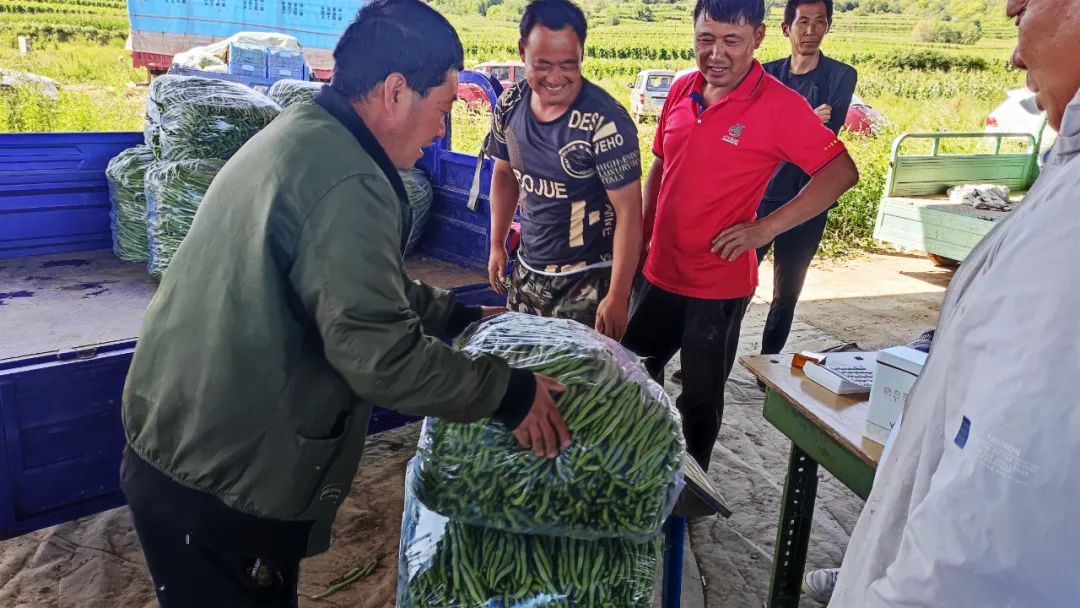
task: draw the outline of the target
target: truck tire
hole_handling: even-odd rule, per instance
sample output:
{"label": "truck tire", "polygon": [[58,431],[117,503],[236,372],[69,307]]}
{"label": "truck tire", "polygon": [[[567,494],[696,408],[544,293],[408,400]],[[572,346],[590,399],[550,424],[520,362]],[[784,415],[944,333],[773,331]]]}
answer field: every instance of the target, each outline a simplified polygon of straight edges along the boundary
{"label": "truck tire", "polygon": [[927,257],[934,266],[944,268],[955,268],[960,265],[960,261],[931,253],[927,253]]}

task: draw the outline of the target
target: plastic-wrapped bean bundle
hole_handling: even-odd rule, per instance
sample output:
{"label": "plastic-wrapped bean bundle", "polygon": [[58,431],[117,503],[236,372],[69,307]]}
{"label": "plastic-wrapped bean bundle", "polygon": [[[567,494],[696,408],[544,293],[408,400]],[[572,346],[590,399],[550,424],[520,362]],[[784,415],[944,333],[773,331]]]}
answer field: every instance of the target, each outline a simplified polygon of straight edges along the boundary
{"label": "plastic-wrapped bean bundle", "polygon": [[145,190],[147,202],[146,225],[149,247],[148,269],[151,275],[159,277],[163,274],[189,230],[198,208],[213,179],[220,170],[224,163],[218,160],[187,160],[172,162],[157,162],[151,165],[145,175]]}
{"label": "plastic-wrapped bean bundle", "polygon": [[405,187],[412,213],[412,228],[407,242],[406,253],[412,252],[422,235],[433,200],[433,189],[429,180],[424,172],[416,168],[400,172]]}
{"label": "plastic-wrapped bean bundle", "polygon": [[553,459],[539,457],[520,447],[504,425],[489,419],[469,424],[457,424],[430,418],[425,421],[415,462],[415,494],[427,507],[453,519],[512,532],[564,536],[586,539],[616,537],[643,540],[656,534],[671,511],[682,487],[681,463],[684,445],[679,414],[662,388],[649,378],[636,356],[612,340],[577,322],[508,312],[468,328],[454,345],[463,352],[496,354],[514,365],[556,378],[567,387],[556,401],[572,435],[573,445]]}
{"label": "plastic-wrapped bean bundle", "polygon": [[280,108],[267,97],[239,83],[196,77],[165,75],[155,79],[150,86],[147,99],[147,133],[156,158],[164,160],[180,160],[204,158],[228,159],[245,143],[279,114]]}
{"label": "plastic-wrapped bean bundle", "polygon": [[661,538],[638,543],[623,539],[584,540],[561,537],[516,534],[449,520],[425,507],[407,491],[399,552],[397,608],[650,608],[660,560]]}
{"label": "plastic-wrapped bean bundle", "polygon": [[146,201],[144,189],[144,175],[149,166],[154,160],[149,148],[144,145],[126,149],[111,160],[106,169],[111,201],[110,218],[114,254],[121,260],[132,262],[146,262],[148,258],[148,243],[145,217],[146,213]]}
{"label": "plastic-wrapped bean bundle", "polygon": [[267,93],[268,97],[283,109],[296,104],[313,104],[323,85],[319,83],[290,79],[282,79],[272,84]]}

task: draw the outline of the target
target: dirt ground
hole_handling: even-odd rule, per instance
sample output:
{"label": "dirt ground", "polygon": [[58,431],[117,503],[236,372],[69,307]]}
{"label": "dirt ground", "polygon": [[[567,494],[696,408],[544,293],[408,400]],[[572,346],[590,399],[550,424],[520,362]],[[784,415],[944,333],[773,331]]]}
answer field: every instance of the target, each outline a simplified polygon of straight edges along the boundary
{"label": "dirt ground", "polygon": [[[706,605],[710,608],[743,608],[761,606],[766,593],[789,442],[761,417],[762,395],[747,372],[737,367],[730,380],[723,429],[716,447],[710,476],[736,511],[730,519],[697,519],[690,527],[690,543],[705,585]],[[122,508],[0,543],[0,607],[20,608],[150,608],[156,605],[127,509]],[[852,340],[869,349],[909,342],[934,325],[950,272],[934,268],[922,257],[872,255],[843,264],[822,262],[811,270],[788,350],[815,348]],[[332,551],[304,563],[301,587],[303,607],[377,608],[393,606],[397,575],[397,546],[402,507],[405,464],[414,451],[418,424],[370,437],[361,471],[335,525],[335,542]],[[822,471],[809,560],[811,567],[838,566],[861,507],[861,501]],[[766,264],[761,275],[763,285],[743,325],[742,354],[756,352],[765,318],[771,275]],[[305,599],[352,568],[378,557],[381,563],[371,576],[323,601]]]}

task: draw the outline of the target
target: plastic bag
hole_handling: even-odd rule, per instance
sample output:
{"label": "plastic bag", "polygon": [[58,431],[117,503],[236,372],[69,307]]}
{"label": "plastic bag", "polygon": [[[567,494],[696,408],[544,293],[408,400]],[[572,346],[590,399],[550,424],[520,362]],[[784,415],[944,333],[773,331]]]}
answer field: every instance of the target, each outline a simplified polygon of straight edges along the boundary
{"label": "plastic bag", "polygon": [[159,278],[165,271],[190,228],[197,210],[213,179],[220,170],[224,163],[218,160],[187,160],[174,162],[157,162],[151,165],[145,175],[145,190],[147,203],[146,224],[149,248],[148,272],[152,275]]}
{"label": "plastic bag", "polygon": [[148,258],[148,238],[145,218],[147,206],[144,187],[144,175],[154,159],[148,147],[144,145],[126,149],[111,160],[105,170],[110,193],[111,208],[109,212],[114,254],[121,260],[132,262],[146,262]]}
{"label": "plastic bag", "polygon": [[558,537],[517,534],[455,522],[426,508],[407,491],[400,539],[397,608],[650,608],[660,561],[662,540],[658,538],[641,543],[622,539],[584,540]]}
{"label": "plastic bag", "polygon": [[425,421],[415,463],[415,494],[427,507],[453,519],[512,532],[564,536],[585,539],[616,537],[641,540],[653,537],[670,514],[683,484],[681,465],[684,447],[680,417],[664,390],[650,378],[636,357],[616,342],[575,321],[508,312],[468,328],[454,345],[464,352],[494,354],[514,365],[554,377],[568,387],[556,400],[571,433],[573,445],[552,460],[521,449],[506,426],[489,419],[467,425],[429,418]]}
{"label": "plastic bag", "polygon": [[313,104],[323,85],[319,83],[290,79],[282,79],[272,84],[267,93],[268,97],[283,109],[295,104]]}
{"label": "plastic bag", "polygon": [[434,195],[432,186],[424,171],[415,168],[399,172],[404,183],[412,214],[412,225],[406,247],[406,253],[410,253],[418,243],[422,236]]}
{"label": "plastic bag", "polygon": [[280,113],[280,108],[267,97],[239,83],[205,78],[173,75],[165,75],[154,79],[150,86],[147,99],[147,132],[155,157],[163,160],[214,159],[228,160],[245,143]]}

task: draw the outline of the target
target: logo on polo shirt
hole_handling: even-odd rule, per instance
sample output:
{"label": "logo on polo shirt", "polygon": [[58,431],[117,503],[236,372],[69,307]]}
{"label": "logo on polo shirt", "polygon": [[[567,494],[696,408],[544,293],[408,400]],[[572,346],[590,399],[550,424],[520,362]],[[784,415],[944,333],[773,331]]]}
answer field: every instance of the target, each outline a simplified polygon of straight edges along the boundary
{"label": "logo on polo shirt", "polygon": [[723,141],[731,144],[737,146],[739,145],[739,140],[745,129],[745,125],[741,123],[737,123],[729,128],[728,135],[723,137]]}

